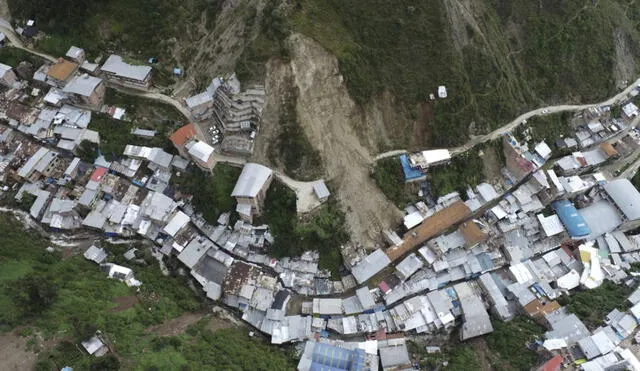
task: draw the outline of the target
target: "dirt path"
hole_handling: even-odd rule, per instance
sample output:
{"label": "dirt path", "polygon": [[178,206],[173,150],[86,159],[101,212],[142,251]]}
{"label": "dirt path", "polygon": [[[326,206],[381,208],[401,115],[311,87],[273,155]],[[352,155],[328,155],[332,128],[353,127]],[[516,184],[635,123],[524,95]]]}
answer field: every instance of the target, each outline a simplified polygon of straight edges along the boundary
{"label": "dirt path", "polygon": [[295,85],[298,87],[297,114],[302,126],[314,147],[320,152],[326,171],[338,188],[338,196],[344,209],[353,240],[372,248],[379,239],[383,229],[395,224],[403,214],[384,195],[374,183],[369,174],[370,165],[373,161],[367,148],[362,145],[360,135],[354,128],[365,126],[365,122],[361,112],[350,97],[339,72],[337,60],[315,42],[301,35],[293,34],[289,40],[292,51],[291,67]]}
{"label": "dirt path", "polygon": [[37,356],[34,352],[26,350],[28,338],[12,333],[7,333],[3,334],[0,334],[0,369],[8,371],[15,370],[30,370],[34,368]]}
{"label": "dirt path", "polygon": [[153,333],[160,336],[175,336],[184,333],[187,327],[197,322],[206,315],[203,313],[186,313],[171,320],[166,321],[159,325],[152,326],[146,329],[146,333]]}

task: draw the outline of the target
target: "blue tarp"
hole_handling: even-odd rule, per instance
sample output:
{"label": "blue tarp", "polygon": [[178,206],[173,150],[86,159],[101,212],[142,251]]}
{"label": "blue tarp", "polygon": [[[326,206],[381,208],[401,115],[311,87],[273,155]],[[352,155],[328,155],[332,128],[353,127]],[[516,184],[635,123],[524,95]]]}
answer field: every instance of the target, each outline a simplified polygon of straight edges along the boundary
{"label": "blue tarp", "polygon": [[401,155],[400,157],[400,161],[402,166],[405,179],[405,181],[409,181],[425,177],[425,174],[419,170],[415,169],[410,166],[409,160],[407,155]]}
{"label": "blue tarp", "polygon": [[590,230],[582,216],[578,212],[574,205],[569,200],[560,200],[552,203],[552,207],[569,233],[570,236],[574,238],[579,237],[585,237],[590,234]]}

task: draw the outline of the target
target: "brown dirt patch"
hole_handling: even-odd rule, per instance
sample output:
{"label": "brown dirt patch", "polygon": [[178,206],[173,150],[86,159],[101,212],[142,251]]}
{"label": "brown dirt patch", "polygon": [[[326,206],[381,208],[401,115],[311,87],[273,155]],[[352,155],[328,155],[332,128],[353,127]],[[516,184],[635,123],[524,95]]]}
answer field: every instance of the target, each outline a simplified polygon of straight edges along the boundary
{"label": "brown dirt patch", "polygon": [[227,319],[215,316],[211,316],[205,328],[214,332],[218,330],[229,328],[231,328],[235,326],[232,322]]}
{"label": "brown dirt patch", "polygon": [[476,338],[469,341],[470,344],[473,348],[476,354],[477,360],[481,367],[481,369],[486,371],[493,370],[491,359],[491,352],[488,347],[484,338]]}
{"label": "brown dirt patch", "polygon": [[33,352],[26,349],[28,338],[12,333],[8,333],[4,334],[0,334],[0,369],[9,371],[12,370],[30,370],[35,366],[37,355]]}
{"label": "brown dirt patch", "polygon": [[66,260],[67,259],[72,258],[70,257],[74,256],[74,249],[70,247],[69,247],[62,249],[62,258]]}
{"label": "brown dirt patch", "polygon": [[187,327],[197,322],[206,315],[202,313],[186,313],[171,320],[166,321],[159,325],[152,326],[146,329],[146,333],[153,333],[160,336],[175,336],[184,333]]}
{"label": "brown dirt patch", "polygon": [[[336,193],[346,214],[346,219],[353,240],[361,243],[368,248],[379,246],[382,241],[381,230],[397,224],[403,213],[390,202],[375,184],[370,176],[370,167],[373,160],[368,147],[373,147],[372,138],[385,138],[385,135],[372,135],[383,130],[384,125],[378,124],[386,116],[383,111],[364,114],[361,108],[356,105],[350,97],[340,73],[337,60],[314,41],[301,35],[295,34],[288,39],[292,50],[292,57],[290,66],[299,94],[297,102],[297,113],[302,127],[312,145],[319,151],[328,179],[336,184]],[[281,77],[289,73],[287,69],[269,69],[267,80],[282,81]],[[370,143],[366,147],[361,143]]]}
{"label": "brown dirt patch", "polygon": [[115,298],[114,301],[117,305],[116,307],[109,310],[109,312],[118,313],[133,307],[134,306],[139,303],[139,300],[137,296],[131,295],[133,296],[123,296]]}
{"label": "brown dirt patch", "polygon": [[497,154],[495,149],[491,147],[487,147],[487,148],[483,150],[484,153],[482,157],[483,163],[483,174],[487,180],[492,181],[501,179],[501,165],[499,155]]}

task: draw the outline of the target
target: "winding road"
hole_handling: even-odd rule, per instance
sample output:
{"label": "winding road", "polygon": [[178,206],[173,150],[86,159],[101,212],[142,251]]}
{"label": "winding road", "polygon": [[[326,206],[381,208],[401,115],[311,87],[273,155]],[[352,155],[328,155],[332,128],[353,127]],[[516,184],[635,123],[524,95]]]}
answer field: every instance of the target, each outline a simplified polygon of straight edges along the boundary
{"label": "winding road", "polygon": [[[458,147],[449,148],[452,155],[457,155],[465,152],[482,143],[496,139],[506,133],[511,131],[533,116],[541,116],[556,113],[571,111],[577,111],[587,109],[596,106],[603,106],[610,105],[622,100],[636,87],[640,84],[640,79],[638,79],[614,96],[602,102],[578,105],[562,105],[542,107],[522,114],[507,124],[486,135],[478,136],[473,138],[463,145]],[[393,157],[409,152],[404,149],[399,149],[386,152],[380,154],[375,157],[375,161],[389,157]]]}

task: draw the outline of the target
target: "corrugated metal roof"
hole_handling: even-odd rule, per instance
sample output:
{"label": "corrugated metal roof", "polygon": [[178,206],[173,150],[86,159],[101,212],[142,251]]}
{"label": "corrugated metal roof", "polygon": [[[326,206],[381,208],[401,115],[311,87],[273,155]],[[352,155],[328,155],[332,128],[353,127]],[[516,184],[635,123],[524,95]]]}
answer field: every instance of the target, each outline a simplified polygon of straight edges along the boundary
{"label": "corrugated metal roof", "polygon": [[635,220],[640,218],[640,193],[628,179],[616,179],[605,184],[603,187],[606,192],[629,220]]}
{"label": "corrugated metal roof", "polygon": [[77,94],[85,97],[89,97],[102,82],[103,80],[99,78],[91,76],[87,74],[85,74],[78,76],[74,77],[69,83],[67,83],[63,89],[63,92]]}
{"label": "corrugated metal roof", "polygon": [[264,185],[272,175],[272,170],[262,165],[254,163],[245,164],[233,190],[231,196],[234,197],[255,197],[260,191]]}
{"label": "corrugated metal roof", "polygon": [[115,55],[110,55],[103,65],[101,69],[103,71],[112,73],[118,76],[134,80],[144,81],[153,69],[149,66],[141,66],[131,65],[123,61],[121,56]]}

